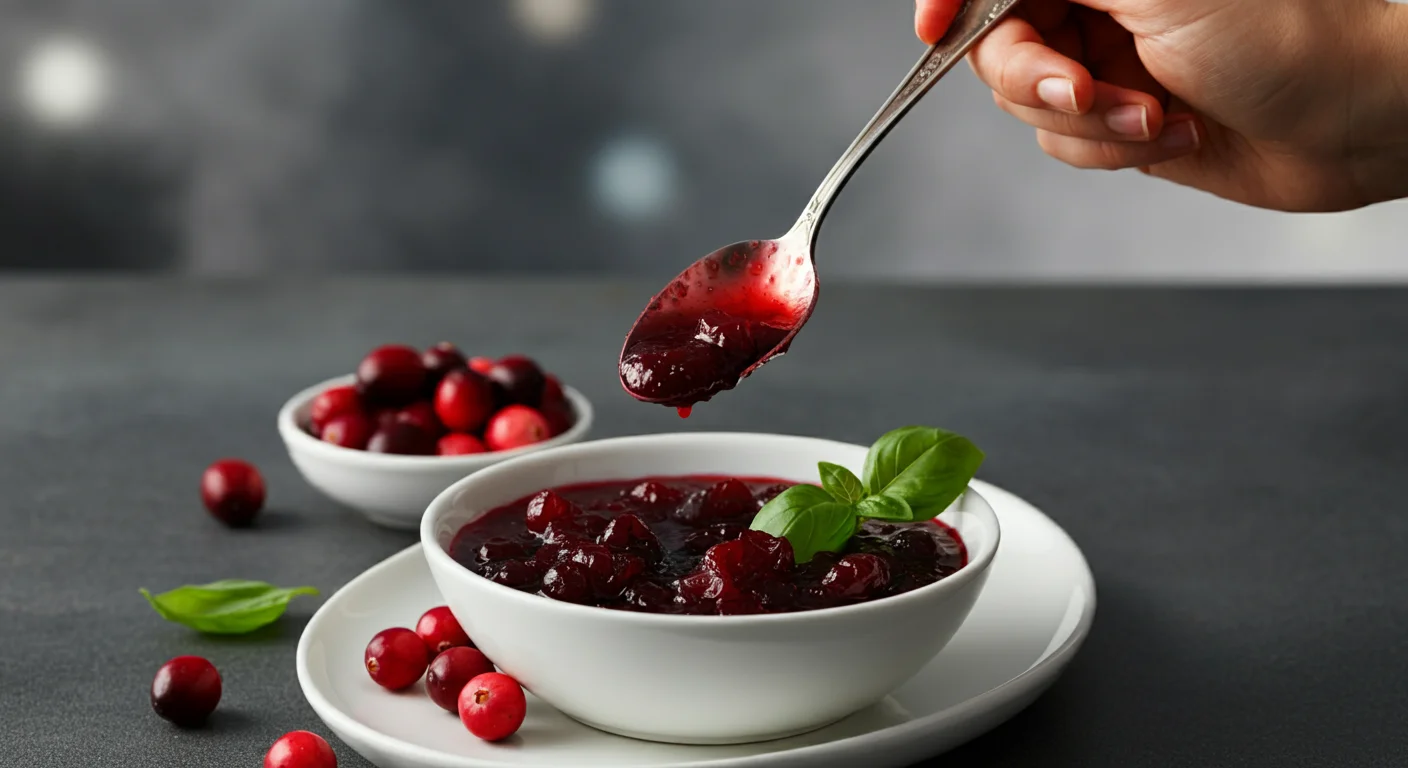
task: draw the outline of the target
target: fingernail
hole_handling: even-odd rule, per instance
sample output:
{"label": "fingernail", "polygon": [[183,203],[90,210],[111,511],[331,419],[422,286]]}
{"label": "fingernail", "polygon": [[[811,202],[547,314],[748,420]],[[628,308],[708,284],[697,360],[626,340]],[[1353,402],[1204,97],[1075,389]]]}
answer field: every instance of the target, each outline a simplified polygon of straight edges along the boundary
{"label": "fingernail", "polygon": [[1195,149],[1200,145],[1200,138],[1195,123],[1191,120],[1184,120],[1173,123],[1166,123],[1158,141],[1159,145],[1165,149],[1177,151]]}
{"label": "fingernail", "polygon": [[1073,81],[1059,77],[1054,77],[1041,80],[1037,86],[1037,96],[1045,103],[1053,108],[1072,113],[1077,113],[1078,109]]}
{"label": "fingernail", "polygon": [[1104,119],[1107,126],[1113,132],[1121,135],[1146,138],[1150,135],[1148,123],[1148,112],[1147,107],[1140,105],[1125,105],[1115,107],[1106,112]]}

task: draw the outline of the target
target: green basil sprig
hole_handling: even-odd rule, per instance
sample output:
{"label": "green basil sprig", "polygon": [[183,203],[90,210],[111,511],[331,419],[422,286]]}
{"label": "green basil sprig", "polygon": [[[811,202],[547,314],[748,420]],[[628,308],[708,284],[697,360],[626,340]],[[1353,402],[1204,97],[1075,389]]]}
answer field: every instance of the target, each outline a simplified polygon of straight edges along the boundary
{"label": "green basil sprig", "polygon": [[264,582],[244,580],[223,580],[203,585],[187,585],[154,596],[143,587],[139,591],[163,618],[209,634],[231,635],[248,633],[272,623],[282,615],[293,598],[300,595],[318,595],[318,590],[312,587],[281,588]]}
{"label": "green basil sprig", "polygon": [[819,462],[821,486],[799,485],[788,489],[764,506],[756,515],[750,527],[789,540],[797,563],[809,562],[820,551],[840,552],[866,518],[906,523],[930,519],[941,513],[962,494],[984,460],[984,453],[963,436],[933,427],[909,426],[888,432],[872,445],[865,459],[861,479],[844,467],[827,462]]}

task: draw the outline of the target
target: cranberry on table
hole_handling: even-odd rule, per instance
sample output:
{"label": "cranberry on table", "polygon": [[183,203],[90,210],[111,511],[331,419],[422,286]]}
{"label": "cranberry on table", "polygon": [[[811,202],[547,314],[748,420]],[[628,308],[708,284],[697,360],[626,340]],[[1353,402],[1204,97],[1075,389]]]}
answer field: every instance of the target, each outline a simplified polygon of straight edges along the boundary
{"label": "cranberry on table", "polygon": [[504,389],[511,403],[537,407],[541,404],[545,383],[545,377],[542,371],[534,361],[524,355],[511,355],[498,360],[489,370],[486,376]]}
{"label": "cranberry on table", "polygon": [[429,653],[424,641],[412,630],[404,628],[391,628],[380,632],[372,638],[365,651],[364,658],[365,666],[373,681],[384,688],[394,691],[405,689],[418,681],[427,668]]}
{"label": "cranberry on table", "polygon": [[474,736],[487,741],[499,741],[512,735],[520,728],[526,715],[526,698],[520,685],[512,678],[501,673],[489,672],[473,678],[460,693],[458,710],[461,721]]}
{"label": "cranberry on table", "polygon": [[415,631],[425,644],[432,655],[440,653],[452,647],[473,645],[470,639],[450,610],[447,606],[439,606],[429,610],[421,616],[416,625]]}
{"label": "cranberry on table", "polygon": [[427,692],[434,703],[450,712],[457,712],[459,696],[469,681],[480,675],[495,671],[492,662],[478,649],[467,647],[451,647],[437,655],[429,665],[426,675]]}
{"label": "cranberry on table", "polygon": [[422,363],[427,373],[427,390],[431,391],[445,375],[454,370],[466,367],[466,359],[456,346],[448,342],[440,342],[426,350],[422,355]]}
{"label": "cranberry on table", "polygon": [[451,433],[440,438],[437,444],[436,455],[449,456],[468,455],[484,453],[489,450],[480,439],[472,435],[460,433]]}
{"label": "cranberry on table", "polygon": [[405,422],[394,422],[378,428],[369,439],[366,450],[371,452],[404,455],[432,455],[436,452],[437,444],[435,437],[415,425]]}
{"label": "cranberry on table", "polygon": [[427,377],[421,354],[413,348],[402,345],[385,345],[374,350],[361,361],[356,372],[358,392],[372,405],[386,407],[402,406],[414,401],[422,395]]}
{"label": "cranberry on table", "polygon": [[310,408],[310,426],[314,435],[320,435],[326,424],[334,418],[345,414],[360,413],[362,409],[361,397],[353,385],[333,387],[319,394],[313,401]]}
{"label": "cranberry on table", "polygon": [[282,736],[274,743],[266,754],[263,764],[264,768],[336,768],[337,760],[334,752],[329,744],[319,735],[305,731],[293,731]]}
{"label": "cranberry on table", "polygon": [[319,434],[320,439],[331,444],[350,449],[362,450],[366,448],[374,429],[372,421],[361,413],[355,412],[338,415],[327,422]]}
{"label": "cranberry on table", "polygon": [[473,432],[479,430],[488,422],[496,407],[495,395],[490,381],[482,375],[467,369],[448,372],[435,391],[434,410],[440,421],[451,430],[461,432]]}
{"label": "cranberry on table", "polygon": [[485,440],[490,449],[496,451],[508,450],[538,443],[548,439],[551,435],[551,428],[544,416],[535,409],[522,405],[511,405],[502,409],[491,418],[485,431]]}
{"label": "cranberry on table", "polygon": [[239,459],[224,459],[211,464],[203,473],[201,481],[201,493],[203,502],[209,512],[218,519],[230,526],[237,527],[249,525],[263,508],[266,492],[264,481],[260,473],[253,465]]}
{"label": "cranberry on table", "polygon": [[152,707],[159,716],[182,727],[191,727],[201,724],[216,708],[222,694],[222,680],[217,670],[208,660],[195,656],[180,656],[170,660],[160,667],[153,680],[150,694]]}

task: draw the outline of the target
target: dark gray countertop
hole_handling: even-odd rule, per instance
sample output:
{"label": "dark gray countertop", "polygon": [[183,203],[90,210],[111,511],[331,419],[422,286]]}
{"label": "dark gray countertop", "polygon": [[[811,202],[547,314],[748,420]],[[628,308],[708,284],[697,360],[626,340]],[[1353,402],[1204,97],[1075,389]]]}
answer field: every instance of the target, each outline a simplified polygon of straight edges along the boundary
{"label": "dark gray countertop", "polygon": [[[1037,503],[1080,542],[1096,574],[1101,603],[1091,637],[1063,679],[1023,715],[953,754],[943,764],[982,766],[1402,766],[1408,763],[1408,513],[1408,292],[1305,290],[938,289],[827,286],[818,313],[789,355],[682,422],[668,410],[635,404],[616,387],[613,360],[624,332],[652,285],[368,279],[204,284],[143,281],[0,281],[0,765],[219,768],[257,765],[276,736],[299,727],[327,733],[300,695],[293,668],[295,640],[318,600],[301,599],[280,623],[247,639],[206,639],[156,618],[135,591],[236,576],[334,589],[415,538],[379,529],[317,495],[294,471],[274,430],[274,411],[293,391],[348,369],[373,344],[401,340],[422,345],[447,338],[478,354],[532,353],[596,401],[599,436],[670,430],[739,429],[799,433],[863,442],[900,423],[933,423],[970,434],[990,455],[983,476]],[[163,660],[183,652],[209,656],[225,675],[225,697],[209,728],[181,733],[155,717],[146,702],[151,676]],[[227,454],[260,464],[270,485],[270,511],[253,531],[227,532],[204,513],[195,490],[202,467]],[[336,741],[344,768],[367,764]]]}

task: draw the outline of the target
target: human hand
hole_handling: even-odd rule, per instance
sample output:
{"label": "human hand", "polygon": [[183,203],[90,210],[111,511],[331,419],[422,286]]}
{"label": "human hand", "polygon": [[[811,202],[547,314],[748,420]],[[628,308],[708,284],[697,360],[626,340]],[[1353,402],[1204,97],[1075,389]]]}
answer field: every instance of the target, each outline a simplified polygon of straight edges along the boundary
{"label": "human hand", "polygon": [[[1025,0],[968,54],[970,64],[1003,110],[1036,128],[1038,145],[1050,156],[1079,168],[1132,169],[1251,205],[1289,211],[1340,211],[1408,195],[1408,6],[1373,0]],[[965,0],[917,0],[916,30],[921,39],[933,44],[948,27]]]}

